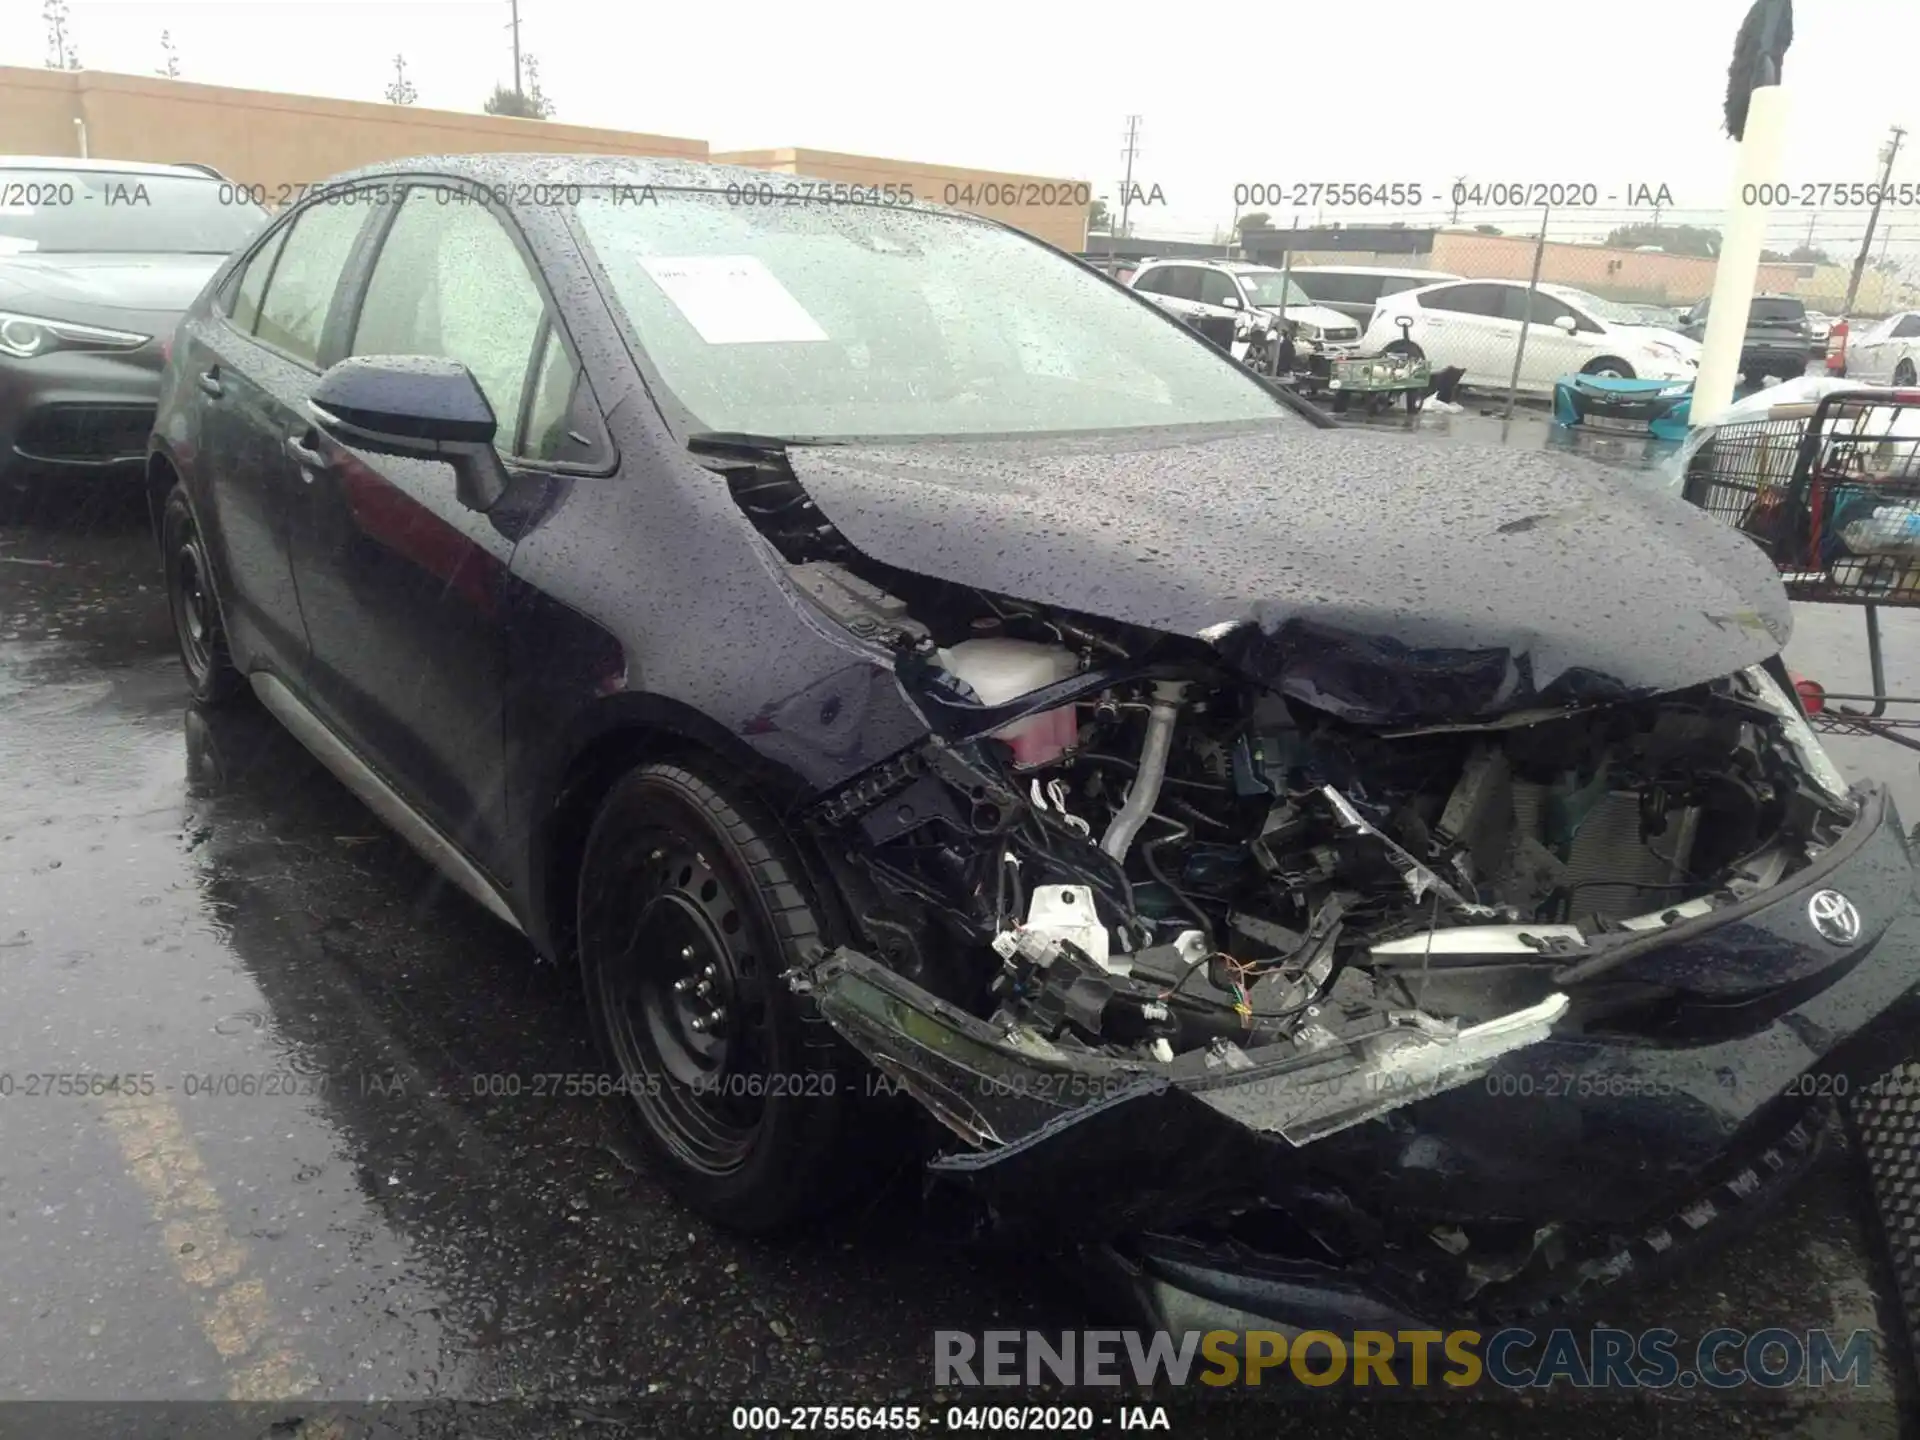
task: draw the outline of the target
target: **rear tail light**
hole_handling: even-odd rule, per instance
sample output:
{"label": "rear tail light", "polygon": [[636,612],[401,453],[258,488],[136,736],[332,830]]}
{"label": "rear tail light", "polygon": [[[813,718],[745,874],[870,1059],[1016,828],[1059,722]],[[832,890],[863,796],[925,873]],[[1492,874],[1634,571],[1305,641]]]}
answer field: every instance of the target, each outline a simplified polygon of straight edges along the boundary
{"label": "rear tail light", "polygon": [[1790,678],[1804,710],[1809,716],[1823,711],[1825,698],[1824,688],[1817,682],[1805,677],[1790,672]]}

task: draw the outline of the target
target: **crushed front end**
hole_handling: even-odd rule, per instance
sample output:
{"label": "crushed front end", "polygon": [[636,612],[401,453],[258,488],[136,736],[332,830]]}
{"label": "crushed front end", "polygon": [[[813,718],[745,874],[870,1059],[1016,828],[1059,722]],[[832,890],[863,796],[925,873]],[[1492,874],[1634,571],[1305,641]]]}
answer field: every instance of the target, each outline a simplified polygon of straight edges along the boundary
{"label": "crushed front end", "polygon": [[[1276,531],[1245,552],[1269,570],[1237,580],[1201,564],[1201,539],[1226,554],[1234,531],[1207,506],[1149,508],[1163,456],[1149,445],[1100,457],[1102,485],[1077,489],[1079,460],[1025,457],[1017,486],[969,452],[935,461],[786,452],[750,437],[723,437],[714,459],[806,606],[871,649],[926,724],[927,738],[822,796],[800,816],[849,904],[849,940],[788,974],[844,1039],[945,1128],[930,1173],[1094,1267],[1169,1328],[1252,1315],[1286,1324],[1475,1321],[1556,1311],[1667,1264],[1756,1213],[1812,1161],[1833,1098],[1907,1050],[1920,978],[1920,907],[1905,833],[1881,790],[1849,787],[1808,727],[1777,654],[1789,621],[1765,562],[1677,507],[1641,516],[1644,556],[1672,558],[1665,608],[1629,585],[1577,617],[1550,581],[1575,561],[1564,527],[1605,499],[1616,529],[1637,520],[1633,498],[1559,473],[1508,477],[1451,543],[1507,567],[1476,588],[1431,592],[1376,566],[1372,597],[1280,567],[1277,510],[1301,537],[1340,496],[1228,487],[1237,524]],[[1045,494],[1072,542],[1038,554],[927,530],[926,513],[1034,505]],[[1137,495],[1161,565],[1133,570],[1091,563],[1126,520],[1114,496]],[[1194,450],[1230,478],[1246,461],[1229,439]],[[1084,608],[1024,597],[1052,589],[1082,596]],[[1464,460],[1455,487],[1492,484]]]}
{"label": "crushed front end", "polygon": [[1919,975],[1920,917],[1904,833],[1882,792],[1849,789],[1808,729],[1776,660],[1673,693],[1467,723],[1392,727],[1346,720],[1249,677],[1224,644],[1184,641],[991,596],[812,562],[809,579],[840,606],[871,610],[929,739],[824,799],[808,818],[861,899],[860,940],[791,975],[840,1034],[952,1134],[930,1171],[1098,1266],[1165,1325],[1251,1314],[1288,1323],[1421,1322],[1538,1313],[1660,1266],[1781,1191],[1815,1155],[1827,1103],[1899,1046]]}

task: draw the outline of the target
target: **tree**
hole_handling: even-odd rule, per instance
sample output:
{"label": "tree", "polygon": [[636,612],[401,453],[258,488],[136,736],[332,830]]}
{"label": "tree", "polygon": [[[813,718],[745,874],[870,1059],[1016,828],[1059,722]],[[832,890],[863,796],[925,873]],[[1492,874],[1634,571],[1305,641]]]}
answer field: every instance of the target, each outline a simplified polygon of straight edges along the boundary
{"label": "tree", "polygon": [[1685,225],[1661,225],[1641,223],[1618,227],[1608,233],[1603,243],[1609,247],[1628,249],[1656,247],[1670,254],[1708,258],[1718,257],[1722,235],[1717,229]]}
{"label": "tree", "polygon": [[155,73],[168,78],[178,78],[180,73],[179,63],[176,49],[170,35],[170,31],[163,30],[160,39],[160,45],[164,61]]}
{"label": "tree", "polygon": [[82,68],[70,30],[70,18],[65,0],[44,0],[42,14],[47,30],[48,46],[46,68],[76,70]]}
{"label": "tree", "polygon": [[1251,229],[1269,228],[1271,224],[1270,213],[1262,211],[1253,211],[1239,217],[1236,223],[1236,233],[1242,237]]}
{"label": "tree", "polygon": [[518,92],[499,84],[483,106],[484,113],[536,119],[551,119],[554,112],[553,104],[540,90],[537,61],[532,54],[523,56],[522,67],[525,78],[524,88]]}
{"label": "tree", "polygon": [[1491,224],[1481,223],[1473,227],[1475,233],[1498,236],[1504,233],[1501,229]]}
{"label": "tree", "polygon": [[394,58],[395,78],[385,89],[385,98],[394,105],[411,105],[417,97],[417,92],[406,76],[404,55],[396,54]]}
{"label": "tree", "polygon": [[1088,213],[1087,228],[1089,232],[1111,232],[1112,221],[1106,200],[1102,198],[1093,200]]}

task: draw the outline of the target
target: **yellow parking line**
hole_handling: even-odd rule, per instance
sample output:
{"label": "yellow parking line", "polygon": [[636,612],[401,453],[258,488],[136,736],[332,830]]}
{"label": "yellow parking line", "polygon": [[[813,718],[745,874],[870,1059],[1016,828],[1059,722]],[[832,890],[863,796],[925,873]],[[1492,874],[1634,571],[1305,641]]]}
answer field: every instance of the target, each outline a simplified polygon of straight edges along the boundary
{"label": "yellow parking line", "polygon": [[102,1107],[130,1171],[159,1222],[173,1268],[196,1297],[199,1324],[211,1345],[230,1364],[228,1394],[230,1400],[269,1401],[295,1397],[312,1388],[318,1380],[282,1336],[262,1279],[247,1274],[248,1250],[231,1232],[217,1194],[177,1109],[165,1097],[132,1095],[110,1098]]}

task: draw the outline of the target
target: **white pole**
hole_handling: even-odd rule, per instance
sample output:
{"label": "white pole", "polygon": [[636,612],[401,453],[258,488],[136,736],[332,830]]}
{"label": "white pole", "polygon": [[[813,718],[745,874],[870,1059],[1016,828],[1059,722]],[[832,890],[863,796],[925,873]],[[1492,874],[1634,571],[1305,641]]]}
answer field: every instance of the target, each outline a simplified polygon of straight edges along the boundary
{"label": "white pole", "polygon": [[1784,86],[1774,85],[1753,89],[1723,232],[1699,370],[1690,409],[1693,424],[1708,423],[1732,401],[1770,206],[1745,200],[1751,193],[1756,201],[1770,193],[1747,188],[1774,185],[1780,175],[1789,106]]}

